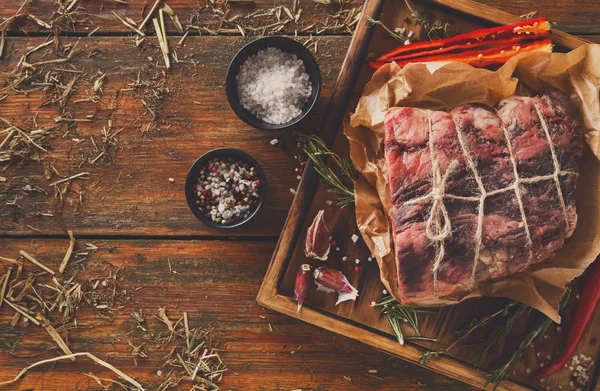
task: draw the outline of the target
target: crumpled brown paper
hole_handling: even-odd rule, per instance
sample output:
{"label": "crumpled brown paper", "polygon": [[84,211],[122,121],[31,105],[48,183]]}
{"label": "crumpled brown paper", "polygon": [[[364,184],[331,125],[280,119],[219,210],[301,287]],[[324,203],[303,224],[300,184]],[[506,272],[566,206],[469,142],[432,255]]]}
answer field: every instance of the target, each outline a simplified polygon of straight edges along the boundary
{"label": "crumpled brown paper", "polygon": [[526,91],[534,93],[546,87],[555,87],[569,94],[574,104],[579,108],[587,144],[580,169],[577,228],[571,239],[553,258],[527,271],[485,283],[475,291],[459,296],[446,297],[426,304],[430,306],[454,304],[467,298],[483,296],[506,297],[526,304],[544,313],[556,322],[560,322],[557,308],[566,284],[585,270],[600,253],[600,189],[600,45],[589,44],[567,53],[523,53],[513,58],[496,71],[477,69],[461,63],[430,63],[410,64],[401,69],[394,63],[385,65],[376,72],[365,88],[355,112],[344,125],[344,131],[350,143],[351,160],[362,175],[355,185],[357,223],[363,238],[378,262],[381,272],[381,280],[392,295],[398,297],[398,279],[393,246],[391,225],[387,212],[391,207],[382,142],[384,136],[383,123],[385,111],[391,106],[412,106],[431,109],[447,108],[466,103],[478,102],[493,106],[505,97],[522,94]]}

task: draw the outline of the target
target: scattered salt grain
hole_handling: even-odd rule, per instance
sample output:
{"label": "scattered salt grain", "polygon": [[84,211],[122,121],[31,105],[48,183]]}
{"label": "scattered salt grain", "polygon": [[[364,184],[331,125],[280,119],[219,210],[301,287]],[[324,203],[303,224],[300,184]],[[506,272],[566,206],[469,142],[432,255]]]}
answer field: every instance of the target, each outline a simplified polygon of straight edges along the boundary
{"label": "scattered salt grain", "polygon": [[163,372],[160,370],[159,369],[156,373],[157,376],[162,376]]}
{"label": "scattered salt grain", "polygon": [[169,178],[169,181],[172,183],[174,183],[175,179],[173,178]]}
{"label": "scattered salt grain", "polygon": [[398,34],[404,34],[406,30],[407,29],[403,28],[398,27],[394,29],[394,33],[395,32]]}
{"label": "scattered salt grain", "polygon": [[268,123],[275,124],[283,124],[291,121],[302,113],[302,108],[312,94],[312,85],[304,64],[296,55],[284,52],[274,47],[267,47],[247,59],[242,65],[236,78],[238,95],[242,106],[258,118]]}
{"label": "scattered salt grain", "polygon": [[292,188],[288,189],[290,190],[291,194],[295,195],[296,194],[296,190],[295,190]]}
{"label": "scattered salt grain", "polygon": [[404,41],[404,45],[409,45],[411,43],[409,39],[407,39]]}
{"label": "scattered salt grain", "polygon": [[376,302],[375,301],[371,301],[370,306],[371,304],[371,308],[372,307],[376,306]]}
{"label": "scattered salt grain", "polygon": [[326,200],[325,203],[329,206],[333,205],[333,201],[329,200]]}
{"label": "scattered salt grain", "polygon": [[340,251],[340,247],[336,247],[335,251],[336,249],[336,251]]}
{"label": "scattered salt grain", "polygon": [[355,262],[357,264],[361,263],[360,262],[360,259],[356,259]]}
{"label": "scattered salt grain", "polygon": [[412,30],[410,30],[407,35],[408,38],[410,38],[414,35],[414,31]]}
{"label": "scattered salt grain", "polygon": [[297,180],[300,180],[302,178],[299,174],[297,177]]}
{"label": "scattered salt grain", "polygon": [[280,141],[277,139],[272,139],[270,142],[271,145],[275,145]]}
{"label": "scattered salt grain", "polygon": [[355,234],[354,233],[351,237],[351,239],[353,243],[357,243],[357,242],[359,238],[359,236]]}
{"label": "scattered salt grain", "polygon": [[388,293],[386,289],[383,289],[382,293],[385,295],[389,294]]}
{"label": "scattered salt grain", "polygon": [[348,260],[348,258],[349,257],[346,256],[342,257],[342,261],[344,261],[344,262]]}
{"label": "scattered salt grain", "polygon": [[526,370],[526,374],[530,374],[532,372],[531,368],[527,368]]}

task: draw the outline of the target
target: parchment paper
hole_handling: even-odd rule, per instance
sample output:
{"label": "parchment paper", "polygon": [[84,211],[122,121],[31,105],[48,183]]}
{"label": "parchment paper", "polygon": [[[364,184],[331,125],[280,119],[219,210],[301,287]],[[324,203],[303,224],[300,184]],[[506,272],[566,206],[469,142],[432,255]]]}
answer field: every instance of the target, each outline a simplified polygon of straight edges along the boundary
{"label": "parchment paper", "polygon": [[485,283],[473,292],[429,302],[423,305],[434,306],[453,304],[472,297],[487,296],[506,297],[526,304],[544,313],[556,322],[561,322],[556,308],[567,283],[582,273],[600,253],[600,131],[600,45],[589,44],[567,53],[523,53],[513,58],[496,71],[473,68],[465,64],[452,62],[410,64],[401,69],[395,63],[387,64],[378,70],[366,86],[355,112],[344,124],[344,131],[350,143],[351,160],[362,175],[355,185],[357,223],[363,238],[378,262],[381,272],[381,280],[391,294],[398,298],[398,279],[393,246],[391,225],[387,212],[391,207],[382,142],[384,137],[383,122],[385,111],[392,106],[411,106],[430,109],[447,108],[466,103],[478,102],[493,106],[505,97],[537,92],[545,87],[555,87],[567,93],[580,112],[587,146],[584,150],[578,189],[579,193],[577,206],[578,222],[574,235],[553,258],[524,272]]}

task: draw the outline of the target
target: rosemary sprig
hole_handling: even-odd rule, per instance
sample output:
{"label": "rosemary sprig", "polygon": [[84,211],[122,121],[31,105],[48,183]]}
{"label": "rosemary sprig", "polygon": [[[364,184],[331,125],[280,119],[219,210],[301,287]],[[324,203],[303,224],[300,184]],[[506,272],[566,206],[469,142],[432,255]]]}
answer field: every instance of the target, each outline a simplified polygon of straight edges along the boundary
{"label": "rosemary sprig", "polygon": [[386,31],[388,35],[397,40],[401,42],[405,42],[407,38],[402,34],[400,34],[394,31],[387,27],[384,23],[369,16],[367,19],[368,27],[370,28],[376,25],[380,26]]}
{"label": "rosemary sprig", "polygon": [[[553,323],[551,319],[544,315],[542,315],[537,321],[532,328],[522,339],[518,347],[504,363],[486,376],[486,386],[489,384],[494,384],[493,390],[496,390],[499,384],[511,374],[516,364],[521,358],[524,353],[541,337],[545,334],[548,329]],[[567,289],[561,299],[559,306],[559,311],[562,310],[568,301],[570,294],[570,289]]]}
{"label": "rosemary sprig", "polygon": [[472,363],[476,368],[480,368],[483,358],[488,351],[497,344],[505,340],[505,339],[512,330],[517,321],[524,312],[529,312],[530,308],[524,305],[520,304],[521,305],[513,306],[510,308],[506,307],[505,311],[502,315],[505,319],[502,323],[495,327],[491,333],[486,339],[477,353]]}
{"label": "rosemary sprig", "polygon": [[508,305],[490,315],[483,318],[476,322],[467,329],[458,331],[455,335],[457,337],[452,344],[451,344],[446,348],[438,350],[432,350],[424,352],[419,358],[419,362],[423,365],[427,363],[432,356],[437,359],[442,355],[451,356],[450,351],[458,344],[464,340],[473,333],[473,332],[489,323],[493,319],[509,310],[517,304],[516,302],[510,302]]}
{"label": "rosemary sprig", "polygon": [[[337,204],[342,207],[352,204],[355,200],[354,187],[356,176],[353,170],[350,160],[340,158],[337,154],[331,151],[319,137],[312,135],[301,135],[306,141],[304,151],[313,163],[316,171],[321,177],[328,188],[337,195]],[[341,177],[337,175],[333,169],[327,163],[328,157],[340,171]]]}
{"label": "rosemary sprig", "polygon": [[[434,339],[422,337],[419,330],[418,313],[428,312],[430,311],[405,306],[397,301],[393,296],[388,296],[383,298],[373,306],[378,306],[382,307],[381,312],[386,315],[386,317],[400,344],[404,344],[405,339],[416,339],[434,341],[436,340]],[[401,323],[406,323],[416,332],[417,336],[415,337],[405,337],[400,327]]]}

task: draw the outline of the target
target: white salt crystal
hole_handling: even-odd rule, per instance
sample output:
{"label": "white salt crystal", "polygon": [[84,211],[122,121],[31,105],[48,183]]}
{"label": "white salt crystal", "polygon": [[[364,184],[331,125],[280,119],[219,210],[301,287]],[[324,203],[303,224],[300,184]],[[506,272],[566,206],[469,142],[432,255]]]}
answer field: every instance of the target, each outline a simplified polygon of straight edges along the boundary
{"label": "white salt crystal", "polygon": [[359,236],[355,234],[354,233],[351,237],[352,242],[355,243],[358,241],[359,237]]}
{"label": "white salt crystal", "polygon": [[275,124],[285,124],[302,114],[302,108],[312,94],[312,84],[308,75],[303,61],[293,54],[284,52],[274,47],[268,47],[251,56],[241,65],[238,75],[236,75],[238,96],[242,106],[258,118],[268,123]]}
{"label": "white salt crystal", "polygon": [[278,139],[272,139],[270,142],[271,145],[275,145],[279,142]]}

